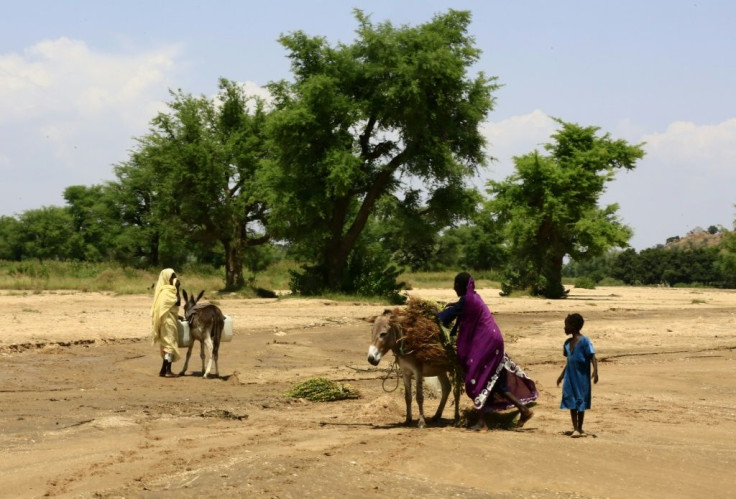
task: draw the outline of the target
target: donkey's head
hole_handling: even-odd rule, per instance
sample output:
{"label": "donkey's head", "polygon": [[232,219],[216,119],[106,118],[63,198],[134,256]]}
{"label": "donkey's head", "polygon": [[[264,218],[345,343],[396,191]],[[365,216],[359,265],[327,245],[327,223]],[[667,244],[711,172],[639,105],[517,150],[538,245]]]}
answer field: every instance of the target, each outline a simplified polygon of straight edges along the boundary
{"label": "donkey's head", "polygon": [[205,291],[203,289],[196,297],[193,295],[188,295],[187,290],[182,290],[182,294],[184,299],[184,308],[185,316],[188,316],[188,312],[192,309],[203,296]]}
{"label": "donkey's head", "polygon": [[378,365],[381,359],[387,352],[395,347],[397,342],[400,337],[400,326],[396,320],[396,316],[392,311],[387,309],[383,314],[369,320],[373,323],[372,332],[372,338],[368,353],[368,360],[373,366]]}

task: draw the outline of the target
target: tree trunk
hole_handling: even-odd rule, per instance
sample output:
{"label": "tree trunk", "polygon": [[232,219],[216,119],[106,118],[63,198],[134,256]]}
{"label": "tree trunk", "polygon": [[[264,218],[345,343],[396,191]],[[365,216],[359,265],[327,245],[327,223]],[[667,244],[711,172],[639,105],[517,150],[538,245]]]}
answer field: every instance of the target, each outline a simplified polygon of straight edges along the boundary
{"label": "tree trunk", "polygon": [[243,261],[241,248],[240,244],[234,244],[231,242],[223,243],[226,255],[225,274],[226,290],[233,290],[242,289],[245,285],[245,281],[243,273]]}
{"label": "tree trunk", "polygon": [[324,268],[323,273],[327,287],[331,291],[339,292],[341,289],[342,280],[348,257],[354,245],[349,247],[345,244],[345,240],[342,238],[330,245],[332,250],[327,252],[324,258]]}
{"label": "tree trunk", "polygon": [[[149,249],[150,251],[148,255],[149,256],[151,265],[155,267],[159,267],[159,244],[160,236],[157,230],[151,240],[151,246]],[[144,253],[145,255],[145,248]]]}
{"label": "tree trunk", "polygon": [[[323,259],[325,268],[323,270],[326,284],[330,290],[339,292],[345,266],[350,253],[354,248],[360,235],[363,230],[374,207],[379,198],[384,194],[394,173],[403,162],[407,151],[403,151],[394,157],[384,170],[377,176],[371,188],[366,194],[354,220],[344,235],[342,231],[344,216],[338,225],[333,226],[333,238]],[[347,204],[341,209],[346,210]],[[340,219],[339,216],[332,219]]]}
{"label": "tree trunk", "polygon": [[322,268],[321,270],[323,283],[330,291],[337,292],[341,291],[341,287],[344,269],[350,251],[353,247],[348,247],[343,233],[347,215],[350,198],[346,197],[334,201],[332,216],[330,222],[331,241],[325,247],[321,262]]}
{"label": "tree trunk", "polygon": [[562,283],[562,268],[564,255],[550,255],[549,260],[545,264],[542,274],[545,280],[545,284],[544,288],[540,293],[547,298],[554,299],[566,298],[567,294]]}

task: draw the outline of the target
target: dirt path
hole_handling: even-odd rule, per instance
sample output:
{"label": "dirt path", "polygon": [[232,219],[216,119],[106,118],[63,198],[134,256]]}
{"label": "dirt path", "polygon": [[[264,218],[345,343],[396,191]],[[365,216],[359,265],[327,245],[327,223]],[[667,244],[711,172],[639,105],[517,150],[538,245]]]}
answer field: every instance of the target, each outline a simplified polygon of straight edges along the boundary
{"label": "dirt path", "polygon": [[[71,293],[0,294],[0,359],[3,363],[0,391],[0,497],[197,497],[206,495],[284,497],[733,497],[736,478],[736,292],[710,290],[605,288],[572,291],[569,300],[551,301],[527,298],[499,299],[496,290],[481,290],[505,334],[508,350],[536,382],[541,394],[532,420],[521,432],[503,429],[515,412],[499,414],[495,430],[480,434],[453,427],[449,408],[440,424],[420,430],[399,425],[404,416],[403,393],[384,391],[382,380],[388,364],[373,368],[366,361],[369,326],[362,319],[384,310],[381,305],[320,300],[220,300],[221,307],[235,319],[235,338],[221,347],[220,379],[205,380],[193,375],[169,380],[157,377],[160,360],[148,339],[150,297]],[[585,331],[598,349],[601,382],[594,388],[593,409],[585,416],[589,439],[571,439],[563,433],[570,429],[569,413],[558,409],[560,393],[554,382],[562,367],[563,318],[574,310],[586,317]],[[361,399],[329,403],[314,403],[287,398],[284,394],[294,384],[319,375],[350,384],[362,393]],[[414,293],[425,298],[448,300],[453,296],[445,290],[419,290]],[[429,415],[436,409],[436,397],[426,401]],[[191,366],[200,371],[196,349]]]}

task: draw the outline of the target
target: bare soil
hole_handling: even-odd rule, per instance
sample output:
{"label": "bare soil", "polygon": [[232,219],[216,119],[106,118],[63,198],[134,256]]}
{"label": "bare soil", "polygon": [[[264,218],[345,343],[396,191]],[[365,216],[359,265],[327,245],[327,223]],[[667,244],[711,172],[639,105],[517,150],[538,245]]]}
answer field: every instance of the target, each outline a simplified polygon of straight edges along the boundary
{"label": "bare soil", "polygon": [[[311,497],[501,497],[649,497],[735,497],[736,476],[736,291],[619,287],[591,290],[573,289],[567,300],[498,297],[498,289],[480,289],[505,335],[508,351],[536,382],[540,393],[533,419],[521,430],[508,429],[516,410],[497,415],[493,430],[481,433],[454,426],[450,406],[441,421],[424,429],[402,426],[405,412],[402,390],[393,378],[385,380],[391,356],[376,369],[366,362],[370,326],[364,319],[383,310],[384,305],[296,299],[219,299],[220,308],[234,319],[234,339],[221,347],[219,379],[202,379],[197,345],[186,377],[159,378],[160,358],[149,339],[151,297],[65,292],[34,294],[0,292],[0,468],[0,497]],[[584,330],[598,351],[600,381],[593,389],[593,407],[586,415],[587,438],[571,439],[569,413],[559,409],[560,389],[554,384],[562,368],[563,319],[570,312],[580,312],[586,319]],[[360,390],[361,399],[319,403],[289,398],[285,394],[296,383],[319,376],[346,383]],[[451,290],[417,290],[412,293],[423,298],[451,301]],[[427,415],[434,413],[438,400],[431,392],[425,402]],[[461,407],[468,410],[471,402],[463,395]]]}

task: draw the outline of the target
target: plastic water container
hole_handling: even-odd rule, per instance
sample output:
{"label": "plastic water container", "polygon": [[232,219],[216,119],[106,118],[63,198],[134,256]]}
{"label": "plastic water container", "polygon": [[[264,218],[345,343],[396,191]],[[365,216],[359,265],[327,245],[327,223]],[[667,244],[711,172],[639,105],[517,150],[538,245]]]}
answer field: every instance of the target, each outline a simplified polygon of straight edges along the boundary
{"label": "plastic water container", "polygon": [[221,342],[231,342],[233,335],[233,322],[231,316],[224,316],[224,326],[221,338]]}
{"label": "plastic water container", "polygon": [[[187,320],[177,320],[177,342],[179,347],[188,347],[192,340],[190,332],[190,327]],[[231,316],[224,316],[224,325],[220,342],[231,342],[233,335],[233,322]]]}
{"label": "plastic water container", "polygon": [[178,347],[187,347],[191,344],[190,328],[187,320],[177,320],[177,339]]}

